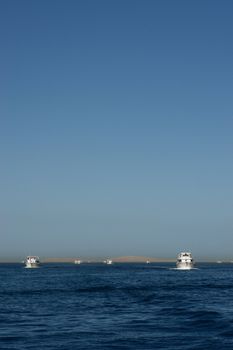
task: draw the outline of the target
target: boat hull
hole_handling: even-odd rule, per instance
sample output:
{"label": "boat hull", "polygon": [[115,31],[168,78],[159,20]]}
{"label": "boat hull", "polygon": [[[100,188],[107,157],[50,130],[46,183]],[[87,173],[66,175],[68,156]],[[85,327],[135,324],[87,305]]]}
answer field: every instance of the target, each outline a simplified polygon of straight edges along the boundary
{"label": "boat hull", "polygon": [[180,270],[189,270],[193,269],[193,266],[177,266],[177,269]]}
{"label": "boat hull", "polygon": [[25,268],[39,268],[40,266],[41,265],[37,264],[33,263],[35,264],[27,264],[26,263]]}
{"label": "boat hull", "polygon": [[184,270],[190,270],[194,268],[194,264],[192,263],[185,263],[179,262],[181,263],[177,263],[177,269]]}

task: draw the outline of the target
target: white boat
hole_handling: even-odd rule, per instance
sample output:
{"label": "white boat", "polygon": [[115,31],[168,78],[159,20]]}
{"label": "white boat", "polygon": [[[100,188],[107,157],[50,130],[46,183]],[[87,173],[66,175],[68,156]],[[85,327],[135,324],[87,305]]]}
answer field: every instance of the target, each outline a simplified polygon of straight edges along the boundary
{"label": "white boat", "polygon": [[148,260],[147,259],[146,264],[150,264],[150,260]]}
{"label": "white boat", "polygon": [[75,260],[74,263],[77,264],[81,264],[81,260],[77,259],[79,260]]}
{"label": "white boat", "polygon": [[28,268],[38,268],[40,265],[40,261],[38,256],[27,256],[25,262],[25,267]]}
{"label": "white boat", "polygon": [[189,270],[193,268],[194,266],[194,264],[192,256],[190,252],[181,252],[177,257],[177,261],[176,265],[177,269],[185,270]]}
{"label": "white boat", "polygon": [[111,259],[107,259],[106,262],[107,265],[111,265],[112,264],[112,260]]}

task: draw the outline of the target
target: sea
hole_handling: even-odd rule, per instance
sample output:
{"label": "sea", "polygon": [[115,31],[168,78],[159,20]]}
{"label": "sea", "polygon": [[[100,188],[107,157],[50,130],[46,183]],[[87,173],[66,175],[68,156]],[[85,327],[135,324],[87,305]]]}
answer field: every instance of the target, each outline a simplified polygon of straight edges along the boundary
{"label": "sea", "polygon": [[37,269],[26,269],[20,264],[10,264],[0,264],[0,349],[31,349],[35,350],[54,349],[74,350],[137,349],[203,350],[208,349],[233,349],[233,264],[197,264],[197,269],[189,271],[172,270],[173,264],[115,264],[111,265],[99,264],[45,264]]}

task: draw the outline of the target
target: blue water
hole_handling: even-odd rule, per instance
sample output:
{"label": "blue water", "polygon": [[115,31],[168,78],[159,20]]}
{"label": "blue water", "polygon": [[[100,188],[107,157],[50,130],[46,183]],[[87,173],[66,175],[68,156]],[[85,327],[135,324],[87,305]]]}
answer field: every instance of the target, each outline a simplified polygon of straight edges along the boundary
{"label": "blue water", "polygon": [[170,264],[152,264],[148,265],[138,264],[93,265],[49,264],[37,269],[24,269],[20,264],[0,264],[0,349],[62,349],[67,350],[72,349],[134,349],[173,349],[201,349],[233,349],[233,264],[199,264],[199,270],[187,271],[169,270]]}

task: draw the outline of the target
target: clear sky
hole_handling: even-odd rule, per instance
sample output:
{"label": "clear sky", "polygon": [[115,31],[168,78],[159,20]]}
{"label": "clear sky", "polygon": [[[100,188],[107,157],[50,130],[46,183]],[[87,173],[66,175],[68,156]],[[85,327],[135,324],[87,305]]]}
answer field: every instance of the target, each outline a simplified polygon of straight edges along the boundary
{"label": "clear sky", "polygon": [[78,0],[1,0],[0,5],[0,184],[1,234],[0,257],[23,257],[29,253],[44,256],[102,256],[145,255],[157,257],[175,257],[180,250],[191,250],[195,258],[212,257],[233,257],[233,62],[233,1],[229,0]]}

